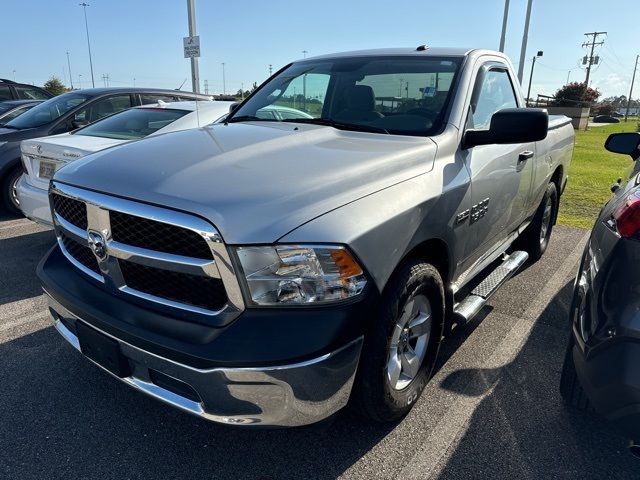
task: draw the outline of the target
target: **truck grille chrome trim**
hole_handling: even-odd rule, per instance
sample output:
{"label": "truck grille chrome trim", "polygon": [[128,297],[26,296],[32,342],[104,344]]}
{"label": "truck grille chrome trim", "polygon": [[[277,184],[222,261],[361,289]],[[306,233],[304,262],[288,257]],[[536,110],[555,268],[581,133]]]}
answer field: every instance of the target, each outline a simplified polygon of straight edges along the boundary
{"label": "truck grille chrome trim", "polygon": [[[218,231],[208,222],[192,215],[81,189],[57,182],[51,182],[50,189],[52,216],[58,242],[63,253],[73,265],[87,275],[105,284],[106,288],[115,292],[119,291],[150,302],[207,316],[223,316],[230,321],[245,309],[244,301],[228,252]],[[155,278],[136,277],[136,288],[127,283],[122,269],[128,265],[139,265],[138,271],[144,274],[156,270],[173,283],[161,286],[154,284]],[[128,238],[134,245],[113,239],[112,217],[119,217],[120,239]],[[80,249],[86,249],[93,257],[99,269],[91,268],[85,251]],[[154,237],[146,244],[145,239],[153,233],[167,233],[171,238]],[[130,233],[122,235],[124,221]],[[86,217],[81,216],[81,204],[86,210]],[[166,247],[168,251],[157,250]],[[141,226],[135,225],[139,219]]]}

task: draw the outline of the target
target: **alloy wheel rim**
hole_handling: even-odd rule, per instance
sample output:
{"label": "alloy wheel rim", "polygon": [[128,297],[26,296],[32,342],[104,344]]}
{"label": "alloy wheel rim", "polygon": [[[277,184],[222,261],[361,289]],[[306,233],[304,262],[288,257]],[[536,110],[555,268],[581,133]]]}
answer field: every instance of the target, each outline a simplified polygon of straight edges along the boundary
{"label": "alloy wheel rim", "polygon": [[540,231],[540,244],[543,244],[547,237],[549,230],[551,222],[552,206],[552,202],[550,196],[546,200],[542,218],[542,223]]}
{"label": "alloy wheel rim", "polygon": [[19,198],[17,192],[17,186],[20,178],[19,174],[12,182],[10,186],[10,198],[13,204],[18,208],[19,208],[20,204]]}
{"label": "alloy wheel rim", "polygon": [[431,304],[425,295],[417,295],[407,301],[400,316],[397,321],[392,333],[388,350],[387,367],[387,379],[392,389],[401,390],[407,387],[417,376],[427,352],[432,330],[432,315]]}

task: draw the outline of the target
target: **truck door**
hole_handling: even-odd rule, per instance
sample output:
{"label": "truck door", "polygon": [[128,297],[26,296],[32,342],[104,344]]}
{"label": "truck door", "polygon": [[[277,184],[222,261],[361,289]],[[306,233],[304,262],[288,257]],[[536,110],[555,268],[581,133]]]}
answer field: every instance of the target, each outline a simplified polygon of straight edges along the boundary
{"label": "truck door", "polygon": [[[528,144],[484,145],[470,148],[465,151],[465,158],[471,179],[472,205],[468,215],[470,237],[466,244],[467,259],[472,262],[508,236],[525,218],[532,181],[533,164],[535,155],[535,143]],[[521,107],[514,86],[514,81],[507,66],[498,62],[490,62],[483,65],[478,71],[471,100],[465,129],[488,129],[493,114],[501,109]]]}

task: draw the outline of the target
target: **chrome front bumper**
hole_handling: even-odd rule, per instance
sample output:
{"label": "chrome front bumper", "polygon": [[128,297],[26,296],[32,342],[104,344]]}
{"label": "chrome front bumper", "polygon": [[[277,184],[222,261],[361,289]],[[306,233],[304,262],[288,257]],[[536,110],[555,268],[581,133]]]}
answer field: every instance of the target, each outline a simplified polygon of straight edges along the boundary
{"label": "chrome front bumper", "polygon": [[[256,425],[289,427],[306,425],[321,421],[344,407],[349,399],[358,363],[362,342],[361,337],[334,351],[317,358],[294,364],[257,368],[226,368],[198,369],[164,358],[141,349],[101,331],[118,342],[120,350],[130,364],[132,374],[124,378],[116,377],[132,387],[177,408],[215,422],[234,425]],[[76,349],[80,351],[79,340],[67,325],[71,326],[82,321],[48,295],[50,306],[58,332]],[[154,383],[152,377],[153,370],[187,385],[197,393],[200,401],[196,401]]]}

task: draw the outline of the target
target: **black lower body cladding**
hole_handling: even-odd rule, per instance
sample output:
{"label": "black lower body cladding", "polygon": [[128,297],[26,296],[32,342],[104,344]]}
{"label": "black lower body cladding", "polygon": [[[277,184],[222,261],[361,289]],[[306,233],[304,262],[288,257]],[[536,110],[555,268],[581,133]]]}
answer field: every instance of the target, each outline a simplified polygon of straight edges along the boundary
{"label": "black lower body cladding", "polygon": [[164,312],[156,308],[151,309],[125,298],[121,298],[105,292],[98,283],[75,269],[56,246],[47,254],[38,267],[38,274],[44,290],[59,304],[90,325],[129,344],[164,358],[196,368],[247,367],[289,364],[320,356],[336,350],[362,336],[366,322],[370,320],[378,293],[370,289],[359,300],[338,306],[303,308],[248,308],[229,325],[219,328],[192,322],[178,316],[169,308]]}

